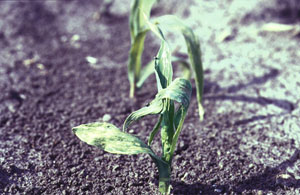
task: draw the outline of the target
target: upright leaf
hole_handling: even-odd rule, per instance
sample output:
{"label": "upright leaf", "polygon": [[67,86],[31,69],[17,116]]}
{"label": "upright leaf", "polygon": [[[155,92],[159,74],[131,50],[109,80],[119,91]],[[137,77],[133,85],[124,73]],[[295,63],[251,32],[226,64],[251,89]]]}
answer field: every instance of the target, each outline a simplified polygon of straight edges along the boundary
{"label": "upright leaf", "polygon": [[169,46],[168,46],[166,41],[162,40],[161,46],[157,56],[155,60],[155,71],[157,82],[158,91],[159,91],[169,86],[172,81],[173,72],[172,67],[171,60],[171,56]]}
{"label": "upright leaf", "polygon": [[[161,132],[162,141],[163,147],[163,159],[171,165],[171,162],[178,138],[179,135],[182,128],[183,122],[189,106],[192,88],[190,83],[188,80],[181,78],[176,78],[171,84],[168,88],[161,90],[161,98],[170,100],[170,107],[168,115],[164,116],[163,125]],[[174,115],[174,105],[172,101],[176,101],[180,104],[179,109]],[[175,132],[173,131],[175,127]]]}
{"label": "upright leaf", "polygon": [[135,92],[136,84],[139,80],[140,76],[142,62],[141,59],[144,47],[144,43],[147,32],[146,23],[144,16],[144,14],[148,17],[150,16],[150,12],[152,7],[156,0],[133,0],[131,6],[129,21],[131,40],[131,48],[129,53],[128,72],[128,77],[130,84],[130,97],[133,97]]}
{"label": "upright leaf", "polygon": [[196,92],[198,103],[199,114],[200,120],[203,120],[204,112],[204,110],[201,103],[202,102],[203,92],[203,70],[201,56],[200,43],[197,37],[194,33],[192,29],[188,27],[184,24],[175,16],[169,15],[165,15],[167,16],[163,16],[156,19],[156,23],[163,29],[171,32],[178,31],[182,33],[184,37],[187,47],[189,58],[191,63],[191,67],[194,72],[196,87]]}
{"label": "upright leaf", "polygon": [[151,132],[149,136],[148,143],[149,147],[150,146],[155,136],[158,132],[161,126],[162,118],[163,120],[162,114],[161,116],[160,114],[159,119],[155,126]]}
{"label": "upright leaf", "polygon": [[142,55],[144,48],[144,41],[148,30],[144,30],[139,32],[138,32],[134,39],[133,40],[130,50],[129,55],[128,74],[128,78],[130,83],[130,97],[133,97],[135,92],[136,83],[139,81],[140,77],[141,68],[142,60]]}
{"label": "upright leaf", "polygon": [[167,41],[165,39],[163,34],[161,30],[158,26],[151,23],[148,19],[146,15],[144,15],[145,20],[150,29],[161,41],[161,45],[157,55],[155,59],[155,71],[157,82],[158,91],[165,88],[172,82],[173,72],[171,61],[171,55],[170,48]]}
{"label": "upright leaf", "polygon": [[144,16],[145,14],[147,18],[149,18],[152,6],[157,1],[155,0],[132,0],[130,13],[129,20],[129,21],[131,36],[132,43],[138,33],[142,31],[144,28],[146,24],[145,18]]}

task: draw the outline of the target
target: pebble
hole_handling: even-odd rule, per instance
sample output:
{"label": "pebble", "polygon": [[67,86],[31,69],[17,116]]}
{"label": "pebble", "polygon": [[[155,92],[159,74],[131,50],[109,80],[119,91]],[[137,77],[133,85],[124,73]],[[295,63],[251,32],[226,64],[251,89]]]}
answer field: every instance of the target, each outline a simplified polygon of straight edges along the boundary
{"label": "pebble", "polygon": [[107,122],[111,120],[111,115],[107,114],[103,114],[105,115],[102,117],[103,122]]}
{"label": "pebble", "polygon": [[91,56],[87,56],[86,58],[87,59],[85,60],[91,64],[96,64],[98,60],[97,59],[97,58]]}

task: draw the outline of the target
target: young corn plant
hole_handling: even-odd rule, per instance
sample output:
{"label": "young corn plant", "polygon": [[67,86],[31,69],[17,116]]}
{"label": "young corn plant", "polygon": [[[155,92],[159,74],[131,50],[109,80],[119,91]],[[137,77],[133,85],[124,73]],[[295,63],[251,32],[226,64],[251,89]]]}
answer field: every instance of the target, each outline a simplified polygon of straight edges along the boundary
{"label": "young corn plant", "polygon": [[[159,191],[163,194],[169,194],[170,192],[171,168],[172,160],[176,147],[177,142],[189,107],[192,88],[190,81],[184,78],[179,78],[172,80],[173,74],[170,50],[167,42],[158,26],[147,22],[149,29],[157,35],[161,40],[161,46],[157,55],[154,61],[158,92],[153,100],[146,106],[130,114],[126,119],[123,125],[123,131],[112,124],[99,122],[87,124],[83,124],[73,128],[73,131],[78,138],[86,143],[97,147],[107,152],[115,154],[125,154],[129,155],[138,154],[149,154],[152,159],[155,163],[158,169],[159,175]],[[158,120],[151,132],[149,136],[147,144],[138,138],[126,132],[130,124],[148,115],[158,115]],[[161,137],[162,149],[162,155],[158,156],[151,147],[154,137],[160,132]]]}
{"label": "young corn plant", "polygon": [[[136,89],[141,87],[145,81],[154,71],[154,60],[151,61],[142,68],[142,54],[143,54],[145,38],[150,29],[149,25],[147,23],[147,18],[149,18],[152,6],[158,0],[133,0],[131,5],[130,18],[129,20],[131,36],[131,48],[129,53],[128,74],[130,85],[130,97],[134,97]],[[178,32],[182,34],[185,40],[190,63],[188,63],[185,59],[173,56],[172,61],[177,61],[182,66],[184,78],[189,79],[192,74],[193,74],[195,80],[196,92],[200,121],[203,121],[204,111],[202,104],[203,88],[203,72],[200,45],[198,38],[194,33],[192,29],[188,27],[176,17],[171,15],[167,15],[156,18],[154,22],[157,25],[164,31],[173,32]]]}

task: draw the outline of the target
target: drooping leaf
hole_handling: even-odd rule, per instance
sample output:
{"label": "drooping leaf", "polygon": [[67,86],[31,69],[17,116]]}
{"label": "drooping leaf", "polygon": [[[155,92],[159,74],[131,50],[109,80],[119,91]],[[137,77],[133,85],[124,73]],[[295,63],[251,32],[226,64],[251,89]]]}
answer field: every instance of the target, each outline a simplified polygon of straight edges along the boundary
{"label": "drooping leaf", "polygon": [[90,145],[96,146],[101,149],[107,152],[117,154],[137,154],[144,153],[154,155],[153,151],[146,144],[136,137],[129,134],[123,132],[113,125],[108,123],[103,123],[97,122],[95,123],[83,124],[73,128],[73,131],[78,138],[83,141]]}
{"label": "drooping leaf", "polygon": [[139,119],[148,115],[159,114],[164,111],[164,105],[162,101],[160,99],[156,98],[150,102],[149,105],[131,113],[126,119],[123,125],[123,131],[125,131],[129,126],[132,122],[139,120]]}
{"label": "drooping leaf", "polygon": [[190,100],[192,89],[191,82],[183,78],[177,78],[165,89],[161,90],[158,94],[159,95],[161,99],[163,99],[167,98],[178,102],[182,104],[183,106],[188,107]]}
{"label": "drooping leaf", "polygon": [[73,128],[73,131],[78,138],[83,141],[90,145],[92,145],[104,150],[104,151],[115,154],[126,154],[128,155],[146,153],[144,154],[149,154],[155,163],[159,171],[159,182],[162,187],[160,187],[160,191],[165,191],[169,186],[170,177],[171,169],[169,164],[164,161],[153,152],[149,146],[148,146],[139,139],[129,134],[120,131],[118,128],[111,124],[107,123],[103,123],[95,122],[97,123],[83,124]]}
{"label": "drooping leaf", "polygon": [[78,138],[87,144],[95,146],[107,152],[115,154],[126,154],[128,155],[145,153],[150,155],[153,160],[158,168],[159,172],[159,178],[160,182],[168,182],[170,179],[170,168],[169,164],[153,153],[152,149],[139,139],[129,134],[123,132],[113,125],[108,123],[104,123],[96,122],[97,123],[83,124],[73,128],[73,131]]}

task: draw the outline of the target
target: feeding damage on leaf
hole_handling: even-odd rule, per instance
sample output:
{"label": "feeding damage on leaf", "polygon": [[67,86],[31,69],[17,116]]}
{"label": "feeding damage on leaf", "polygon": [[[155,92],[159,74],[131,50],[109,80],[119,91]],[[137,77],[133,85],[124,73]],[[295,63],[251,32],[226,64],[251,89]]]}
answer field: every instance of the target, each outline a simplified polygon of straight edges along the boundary
{"label": "feeding damage on leaf", "polygon": [[83,124],[73,128],[73,131],[79,139],[85,142],[90,145],[96,146],[102,149],[107,152],[117,154],[137,154],[144,153],[148,154],[153,153],[149,147],[138,138],[126,133],[122,132],[116,127],[113,125],[108,123],[104,123],[96,122],[97,123]]}
{"label": "feeding damage on leaf", "polygon": [[[159,174],[159,191],[163,194],[169,194],[171,187],[170,185],[172,160],[188,109],[190,102],[192,87],[189,78],[191,70],[194,72],[196,91],[199,108],[199,115],[202,120],[204,111],[201,104],[203,87],[203,74],[199,41],[191,29],[187,27],[175,17],[171,16],[159,17],[155,23],[150,22],[149,18],[152,5],[156,0],[134,0],[131,9],[130,21],[131,41],[131,48],[129,53],[128,76],[130,83],[130,96],[133,98],[136,86],[140,87],[150,74],[155,73],[156,77],[157,93],[154,99],[146,106],[130,114],[124,122],[122,131],[112,124],[99,122],[81,125],[73,128],[73,131],[76,135],[80,139],[88,144],[95,146],[107,152],[117,154],[149,154],[157,166]],[[185,68],[184,78],[177,78],[173,81],[173,72],[171,51],[168,43],[164,36],[164,31],[160,29],[163,26],[169,29],[174,29],[182,34],[185,39],[190,60],[189,66],[184,59],[177,59]],[[136,137],[125,132],[126,129],[134,122],[148,115],[158,115],[158,121],[150,133],[147,144]],[[144,47],[144,40],[148,32],[151,32],[159,38],[161,42],[160,48],[154,60],[150,62],[142,69],[141,59]],[[162,156],[156,156],[151,148],[152,142],[160,131]]]}

